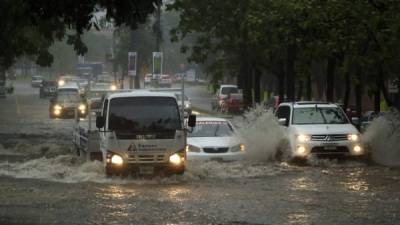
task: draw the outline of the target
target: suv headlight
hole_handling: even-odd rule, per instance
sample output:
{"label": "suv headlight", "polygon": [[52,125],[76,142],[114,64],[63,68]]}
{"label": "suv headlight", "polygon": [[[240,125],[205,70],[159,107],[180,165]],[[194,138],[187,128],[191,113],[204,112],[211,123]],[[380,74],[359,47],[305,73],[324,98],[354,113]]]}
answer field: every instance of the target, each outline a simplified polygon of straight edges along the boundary
{"label": "suv headlight", "polygon": [[231,152],[237,152],[241,151],[244,152],[245,150],[245,145],[244,144],[240,144],[238,145],[234,145],[236,146],[231,147]]}
{"label": "suv headlight", "polygon": [[112,155],[111,159],[111,163],[117,165],[122,165],[123,163],[123,158],[120,156],[115,154],[113,155]]}
{"label": "suv headlight", "polygon": [[359,135],[357,134],[348,134],[348,140],[351,141],[355,142],[359,140]]}
{"label": "suv headlight", "polygon": [[296,135],[296,140],[300,142],[307,142],[311,140],[311,136],[309,135],[299,134],[301,135]]}
{"label": "suv headlight", "polygon": [[196,152],[198,153],[202,150],[200,148],[192,145],[187,145],[186,148],[186,152]]}

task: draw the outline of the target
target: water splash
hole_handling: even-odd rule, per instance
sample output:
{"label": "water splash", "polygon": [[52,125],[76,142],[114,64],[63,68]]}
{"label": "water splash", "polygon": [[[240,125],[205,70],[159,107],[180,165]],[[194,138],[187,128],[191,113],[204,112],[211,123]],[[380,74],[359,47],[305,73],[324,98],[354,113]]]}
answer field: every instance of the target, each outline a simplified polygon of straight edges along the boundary
{"label": "water splash", "polygon": [[237,118],[232,122],[238,127],[239,134],[244,138],[247,149],[247,158],[252,161],[270,161],[275,159],[275,156],[279,147],[281,147],[287,140],[286,134],[283,129],[278,123],[275,116],[271,110],[265,111],[263,107],[258,106],[246,112],[243,117]]}
{"label": "water splash", "polygon": [[367,129],[363,136],[363,138],[365,145],[371,152],[372,159],[376,162],[383,165],[389,166],[396,167],[400,166],[400,147],[399,143],[400,139],[400,115],[399,111],[393,109],[381,117],[374,120]]}

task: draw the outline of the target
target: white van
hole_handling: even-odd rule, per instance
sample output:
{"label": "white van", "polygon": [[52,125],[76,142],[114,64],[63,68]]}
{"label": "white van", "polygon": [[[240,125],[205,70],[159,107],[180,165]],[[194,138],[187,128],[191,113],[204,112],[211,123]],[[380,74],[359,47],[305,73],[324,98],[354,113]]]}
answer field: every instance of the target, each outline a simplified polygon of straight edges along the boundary
{"label": "white van", "polygon": [[[108,94],[104,99],[101,115],[98,115],[96,119],[96,126],[99,130],[97,139],[98,147],[89,147],[97,145],[92,143],[85,146],[84,141],[76,140],[77,147],[85,148],[88,153],[99,151],[103,160],[107,175],[126,175],[132,172],[140,174],[153,174],[161,171],[167,174],[184,174],[186,163],[186,136],[187,129],[177,103],[177,101],[173,93],[154,92],[146,91],[132,91],[134,92],[116,93]],[[188,126],[195,126],[196,117],[192,115],[189,119]],[[92,141],[96,142],[96,137],[86,134],[89,142]],[[82,126],[76,130],[76,133],[82,132]]]}

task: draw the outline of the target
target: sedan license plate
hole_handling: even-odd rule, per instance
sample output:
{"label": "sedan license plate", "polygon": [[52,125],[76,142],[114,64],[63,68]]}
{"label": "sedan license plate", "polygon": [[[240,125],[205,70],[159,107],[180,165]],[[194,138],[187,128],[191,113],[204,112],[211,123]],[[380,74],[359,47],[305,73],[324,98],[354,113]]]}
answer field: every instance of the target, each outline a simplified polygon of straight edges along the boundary
{"label": "sedan license plate", "polygon": [[150,166],[143,166],[139,167],[139,173],[142,174],[153,174],[154,172],[154,167]]}

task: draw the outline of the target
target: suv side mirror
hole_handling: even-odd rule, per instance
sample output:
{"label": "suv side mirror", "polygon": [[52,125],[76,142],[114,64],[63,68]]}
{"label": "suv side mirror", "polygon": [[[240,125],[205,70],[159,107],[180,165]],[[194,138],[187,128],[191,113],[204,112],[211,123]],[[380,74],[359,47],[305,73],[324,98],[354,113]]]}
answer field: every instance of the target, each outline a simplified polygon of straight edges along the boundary
{"label": "suv side mirror", "polygon": [[279,118],[278,121],[279,125],[284,126],[286,126],[287,122],[287,119],[285,118]]}
{"label": "suv side mirror", "polygon": [[353,117],[352,116],[351,121],[354,125],[359,125],[360,123],[360,121],[358,117]]}
{"label": "suv side mirror", "polygon": [[188,122],[188,126],[192,128],[195,127],[196,123],[196,115],[191,115],[193,114],[189,115]]}
{"label": "suv side mirror", "polygon": [[104,122],[104,117],[102,116],[97,116],[96,119],[96,126],[99,130],[100,129],[104,127],[105,120]]}

